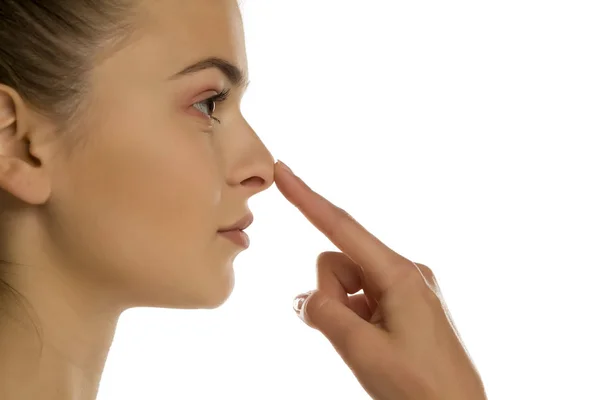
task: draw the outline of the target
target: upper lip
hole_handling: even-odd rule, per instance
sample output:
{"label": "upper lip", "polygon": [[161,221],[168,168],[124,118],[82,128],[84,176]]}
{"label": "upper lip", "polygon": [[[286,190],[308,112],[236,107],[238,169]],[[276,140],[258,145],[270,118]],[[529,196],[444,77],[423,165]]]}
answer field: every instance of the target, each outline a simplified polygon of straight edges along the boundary
{"label": "upper lip", "polygon": [[249,213],[234,224],[226,228],[223,228],[218,231],[221,232],[236,230],[243,230],[245,229],[251,225],[253,221],[253,214]]}

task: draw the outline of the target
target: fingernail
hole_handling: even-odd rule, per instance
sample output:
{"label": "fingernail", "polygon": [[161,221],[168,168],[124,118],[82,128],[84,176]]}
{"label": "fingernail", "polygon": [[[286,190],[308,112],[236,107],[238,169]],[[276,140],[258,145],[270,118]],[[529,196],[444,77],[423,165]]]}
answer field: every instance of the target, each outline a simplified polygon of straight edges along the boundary
{"label": "fingernail", "polygon": [[280,160],[278,160],[278,161],[283,168],[288,172],[293,175],[295,175],[291,169],[283,162]]}
{"label": "fingernail", "polygon": [[302,185],[307,189],[312,191],[312,190],[308,184],[294,173],[285,163],[280,160],[278,160],[278,161],[284,170],[290,173],[290,174],[294,179],[294,180]]}
{"label": "fingernail", "polygon": [[302,308],[306,300],[312,293],[312,291],[310,291],[299,295],[295,297],[293,305],[294,310],[298,316],[301,314]]}

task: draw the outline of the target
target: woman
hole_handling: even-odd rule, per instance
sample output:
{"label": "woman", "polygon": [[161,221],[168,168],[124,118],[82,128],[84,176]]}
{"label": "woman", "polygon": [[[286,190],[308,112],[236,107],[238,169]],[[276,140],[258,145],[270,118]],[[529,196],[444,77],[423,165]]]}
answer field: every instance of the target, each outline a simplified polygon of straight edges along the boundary
{"label": "woman", "polygon": [[[376,399],[485,399],[483,385],[447,315],[431,270],[394,253],[338,208],[308,188],[274,159],[241,114],[239,106],[247,83],[247,64],[240,11],[235,0],[149,0],[57,1],[3,0],[0,4],[0,255],[1,260],[0,399],[94,399],[120,313],[131,307],[216,308],[228,299],[234,284],[232,261],[247,244],[239,230],[252,221],[247,218],[230,230],[245,215],[248,198],[276,184],[281,193],[343,251],[323,253],[319,258],[318,290],[294,303],[300,316],[329,339],[370,395]],[[363,288],[366,295],[346,296]]]}

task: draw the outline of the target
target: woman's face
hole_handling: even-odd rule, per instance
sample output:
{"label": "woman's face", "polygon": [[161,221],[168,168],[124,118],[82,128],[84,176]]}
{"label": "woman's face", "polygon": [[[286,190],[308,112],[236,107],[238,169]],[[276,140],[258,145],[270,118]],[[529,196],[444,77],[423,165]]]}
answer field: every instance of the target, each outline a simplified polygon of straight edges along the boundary
{"label": "woman's face", "polygon": [[[46,224],[52,241],[59,244],[56,257],[64,265],[75,266],[78,275],[110,290],[130,306],[148,306],[190,308],[215,308],[226,300],[234,285],[232,261],[243,249],[216,232],[248,214],[247,202],[250,197],[268,188],[273,182],[273,158],[241,114],[240,105],[247,73],[247,65],[241,17],[236,0],[139,0],[137,30],[130,44],[99,64],[92,73],[89,110],[73,135],[84,140],[70,152],[59,152],[51,168],[52,193],[47,205]],[[207,59],[222,59],[233,66],[224,65],[201,69],[196,63]],[[209,99],[223,91],[229,91],[228,99],[215,105]]]}

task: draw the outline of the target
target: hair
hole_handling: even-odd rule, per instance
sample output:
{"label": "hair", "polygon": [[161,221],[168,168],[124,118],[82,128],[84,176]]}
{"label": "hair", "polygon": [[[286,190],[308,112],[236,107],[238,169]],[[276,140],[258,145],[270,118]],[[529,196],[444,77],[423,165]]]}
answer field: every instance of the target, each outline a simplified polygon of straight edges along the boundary
{"label": "hair", "polygon": [[133,11],[132,0],[0,0],[0,83],[15,89],[29,106],[58,123],[65,124],[75,118],[80,110],[88,88],[87,79],[91,70],[102,58],[125,42],[132,30],[129,21]]}
{"label": "hair", "polygon": [[[133,31],[130,21],[133,14],[133,0],[0,0],[0,85],[5,85],[15,90],[29,107],[53,121],[61,132],[71,126],[84,108],[86,94],[89,90],[88,78],[92,68],[125,43]],[[8,260],[0,260],[0,311],[8,298],[17,296],[18,292],[6,281],[9,267],[17,264]]]}

